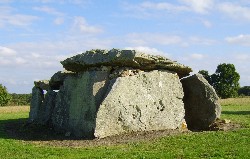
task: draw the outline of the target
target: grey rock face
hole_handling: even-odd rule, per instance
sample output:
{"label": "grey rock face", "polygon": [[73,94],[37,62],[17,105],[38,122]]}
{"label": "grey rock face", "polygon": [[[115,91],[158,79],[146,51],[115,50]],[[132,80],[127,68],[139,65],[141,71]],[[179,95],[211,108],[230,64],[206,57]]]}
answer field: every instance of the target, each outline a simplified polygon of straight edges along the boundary
{"label": "grey rock face", "polygon": [[187,78],[182,79],[181,81],[183,85],[184,92],[184,96],[183,100],[185,104],[185,112],[186,110],[185,117],[188,128],[192,130],[207,130],[212,123],[218,118],[220,117],[221,111],[221,107],[218,100],[219,99],[214,89],[213,88],[206,80],[201,74],[196,74],[192,76]]}
{"label": "grey rock face", "polygon": [[159,71],[155,70],[150,72],[140,72],[136,75],[132,76],[120,77],[113,79],[110,83],[109,90],[107,96],[101,104],[99,110],[98,110],[96,119],[95,136],[101,138],[112,135],[120,134],[126,132],[171,129],[181,128],[184,121],[184,105],[182,101],[183,95],[182,86],[177,75],[168,71]]}
{"label": "grey rock face", "polygon": [[56,100],[56,105],[52,116],[52,120],[53,124],[57,130],[65,132],[69,132],[77,137],[92,138],[94,137],[94,133],[96,116],[96,112],[99,106],[102,101],[107,90],[109,72],[105,71],[87,71],[85,72],[79,73],[75,75],[71,75],[66,78],[58,93]]}
{"label": "grey rock face", "polygon": [[55,106],[56,101],[56,97],[57,93],[54,91],[50,89],[49,89],[45,96],[45,98],[42,104],[39,108],[39,113],[38,111],[39,116],[38,119],[38,123],[44,125],[51,123],[51,118],[53,110]]}
{"label": "grey rock face", "polygon": [[163,69],[176,72],[180,77],[183,77],[189,75],[189,73],[193,71],[190,67],[186,66],[183,65],[169,59],[161,56],[157,56],[146,54],[132,50],[121,50],[113,49],[109,51],[105,50],[96,50],[86,51],[85,53],[74,56],[65,60],[61,62],[64,68],[67,70],[75,72],[79,72],[84,71],[88,68],[91,67],[106,66],[110,66],[131,67],[146,70],[150,70]]}
{"label": "grey rock face", "polygon": [[32,90],[32,96],[30,109],[29,118],[29,122],[37,122],[37,121],[39,117],[39,110],[42,105],[44,98],[43,90],[35,86],[34,86]]}
{"label": "grey rock face", "polygon": [[58,72],[54,74],[51,78],[49,82],[49,86],[54,90],[59,90],[61,85],[62,85],[66,77],[70,75],[74,74],[74,72],[68,71],[58,71]]}

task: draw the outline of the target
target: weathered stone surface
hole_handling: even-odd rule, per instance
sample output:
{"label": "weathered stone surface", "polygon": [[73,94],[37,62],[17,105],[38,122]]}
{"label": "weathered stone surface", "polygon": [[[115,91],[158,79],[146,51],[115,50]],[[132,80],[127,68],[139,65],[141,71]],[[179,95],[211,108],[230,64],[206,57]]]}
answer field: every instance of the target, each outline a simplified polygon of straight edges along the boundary
{"label": "weathered stone surface", "polygon": [[42,105],[44,98],[43,90],[42,89],[35,86],[34,86],[32,90],[32,96],[30,109],[29,118],[29,122],[37,122],[37,121],[39,117],[39,110]]}
{"label": "weathered stone surface", "polygon": [[78,137],[90,138],[94,138],[94,133],[96,116],[96,112],[99,106],[102,101],[107,90],[108,85],[108,81],[109,71],[87,71],[85,72],[79,73],[75,75],[71,75],[66,78],[57,95],[56,101],[56,105],[52,117],[52,122],[56,129]]}
{"label": "weathered stone surface", "polygon": [[139,69],[135,69],[128,67],[117,67],[119,68],[114,68],[109,77],[110,77],[110,79],[116,78],[119,77],[133,76],[138,74],[138,73],[143,71]]}
{"label": "weathered stone surface", "polygon": [[74,73],[70,71],[66,71],[66,70],[64,71],[59,71],[52,76],[49,82],[50,87],[54,90],[59,90],[61,85],[63,84],[63,82],[67,76],[74,74]]}
{"label": "weathered stone surface", "polygon": [[36,87],[37,87],[43,90],[49,90],[50,86],[49,88],[49,80],[42,80],[38,81],[34,81],[35,88]]}
{"label": "weathered stone surface", "polygon": [[218,118],[220,117],[221,111],[221,107],[218,100],[219,99],[214,89],[213,88],[206,80],[201,74],[195,74],[195,75],[182,79],[181,81],[183,85],[184,92],[184,96],[183,100],[185,104],[185,117],[187,124],[188,128],[192,130],[207,130],[212,123]]}
{"label": "weathered stone surface", "polygon": [[45,98],[41,106],[40,108],[39,106],[39,113],[38,111],[39,116],[38,119],[38,123],[44,125],[51,123],[51,118],[53,110],[55,106],[55,101],[57,93],[54,91],[50,89],[49,89],[45,96]]}
{"label": "weathered stone surface", "polygon": [[155,70],[150,72],[140,72],[133,76],[119,77],[116,79],[111,80],[107,96],[101,104],[99,110],[98,110],[96,119],[95,136],[101,138],[108,136],[134,131],[146,131],[153,130],[174,129],[181,128],[182,124],[185,123],[184,116],[184,105],[182,101],[183,95],[183,90],[179,78],[176,73],[172,73],[168,71],[159,71]]}
{"label": "weathered stone surface", "polygon": [[139,52],[134,51],[136,50],[123,50],[113,49],[109,51],[107,50],[93,50],[87,51],[84,53],[74,56],[65,60],[61,62],[63,66],[65,69],[70,71],[77,72],[83,71],[90,67],[96,67],[104,65],[105,66],[112,66],[129,67],[136,68],[144,70],[148,70],[163,69],[176,72],[180,77],[183,77],[189,75],[189,73],[193,71],[192,70],[191,68],[178,63],[167,58],[161,56],[157,56],[146,54]]}

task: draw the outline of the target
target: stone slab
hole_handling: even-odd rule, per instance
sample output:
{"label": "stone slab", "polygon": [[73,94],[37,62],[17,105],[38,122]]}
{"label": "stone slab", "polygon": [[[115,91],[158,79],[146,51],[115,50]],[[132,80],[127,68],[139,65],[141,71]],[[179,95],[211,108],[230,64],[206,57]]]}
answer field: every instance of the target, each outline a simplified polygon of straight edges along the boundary
{"label": "stone slab", "polygon": [[193,71],[190,67],[180,64],[165,57],[161,56],[150,55],[133,50],[123,50],[114,49],[110,50],[93,50],[87,51],[84,53],[74,56],[63,61],[61,61],[61,63],[65,69],[71,71],[76,72],[80,72],[85,70],[91,67],[108,66],[112,66],[129,67],[136,68],[144,70],[153,70],[162,69],[176,72],[180,77],[183,77],[189,75],[189,73]]}
{"label": "stone slab", "polygon": [[214,89],[201,74],[196,74],[189,77],[182,79],[181,81],[183,85],[184,92],[184,96],[183,100],[185,104],[185,110],[186,112],[185,117],[187,124],[188,128],[192,130],[208,130],[210,125],[218,118],[220,118],[221,111],[221,107],[219,103],[219,99]]}
{"label": "stone slab", "polygon": [[111,81],[110,84],[107,96],[101,104],[99,110],[98,110],[96,119],[95,136],[99,138],[130,132],[137,131],[163,130],[166,129],[180,129],[185,122],[184,117],[185,114],[184,105],[182,101],[183,95],[183,90],[178,75],[175,73],[167,71],[156,71],[144,72],[140,72],[133,76],[119,77]]}
{"label": "stone slab", "polygon": [[88,71],[82,72],[77,74],[68,76],[64,81],[64,82],[57,94],[56,105],[52,117],[52,121],[54,126],[56,130],[64,132],[72,135],[77,137],[86,138],[94,138],[94,133],[96,116],[96,112],[99,106],[103,99],[107,89],[108,83],[109,71]]}

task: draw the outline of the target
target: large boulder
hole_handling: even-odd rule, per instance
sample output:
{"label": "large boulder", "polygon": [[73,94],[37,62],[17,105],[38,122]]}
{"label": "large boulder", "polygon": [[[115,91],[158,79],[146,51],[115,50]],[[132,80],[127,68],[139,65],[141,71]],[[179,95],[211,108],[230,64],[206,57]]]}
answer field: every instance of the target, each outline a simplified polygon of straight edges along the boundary
{"label": "large boulder", "polygon": [[184,109],[184,105],[182,101],[183,95],[183,90],[178,75],[175,73],[167,71],[161,71],[156,70],[149,72],[140,72],[133,76],[118,77],[110,81],[109,89],[107,93],[107,96],[101,104],[97,113],[96,119],[95,136],[101,138],[108,136],[129,132],[136,131],[163,130],[164,129],[174,129],[181,128],[185,122],[184,117],[185,113]]}
{"label": "large boulder", "polygon": [[98,71],[95,70],[91,71],[82,72],[77,74],[72,74],[65,78],[64,82],[57,94],[56,100],[56,104],[53,113],[52,118],[52,122],[56,130],[63,132],[66,132],[73,135],[77,137],[89,138],[93,138],[94,134],[96,115],[97,110],[105,95],[108,87],[108,83],[109,71],[104,71],[100,70]]}
{"label": "large boulder", "polygon": [[84,71],[90,67],[107,66],[112,66],[129,67],[136,68],[144,70],[152,70],[163,69],[176,72],[180,77],[183,77],[189,75],[189,73],[193,71],[190,67],[186,66],[185,66],[169,59],[161,56],[157,56],[146,54],[133,50],[123,50],[114,49],[110,50],[93,50],[87,51],[84,53],[76,55],[61,62],[64,68],[67,70],[75,72],[79,72]]}
{"label": "large boulder", "polygon": [[185,78],[181,80],[183,86],[184,92],[184,98],[183,98],[185,109],[185,119],[187,123],[188,128],[192,130],[208,130],[210,125],[218,118],[220,117],[221,111],[221,107],[218,100],[219,99],[214,89],[201,74],[196,74],[189,77]]}

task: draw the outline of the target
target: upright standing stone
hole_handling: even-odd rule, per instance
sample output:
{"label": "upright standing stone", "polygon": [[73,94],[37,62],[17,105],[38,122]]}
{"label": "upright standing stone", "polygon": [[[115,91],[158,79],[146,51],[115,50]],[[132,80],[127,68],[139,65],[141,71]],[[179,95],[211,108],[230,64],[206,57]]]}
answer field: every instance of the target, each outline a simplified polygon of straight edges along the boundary
{"label": "upright standing stone", "polygon": [[77,74],[79,75],[74,75],[68,76],[65,80],[58,93],[56,100],[56,105],[54,111],[52,120],[55,127],[64,131],[67,131],[74,135],[78,137],[93,138],[94,136],[95,123],[97,110],[105,95],[107,90],[108,82],[109,71],[87,71]]}
{"label": "upright standing stone", "polygon": [[30,109],[29,118],[29,122],[37,122],[37,121],[39,117],[39,110],[42,105],[44,98],[43,90],[35,86],[34,86],[32,90],[32,96]]}
{"label": "upright standing stone", "polygon": [[184,121],[184,105],[182,101],[183,95],[182,86],[176,73],[172,73],[168,71],[155,71],[157,70],[149,72],[139,72],[137,75],[124,77],[119,77],[110,82],[110,91],[104,101],[102,102],[98,111],[96,121],[95,136],[101,138],[108,136],[129,132],[134,131],[144,131],[155,130],[174,129],[181,128]]}
{"label": "upright standing stone", "polygon": [[183,85],[184,93],[184,98],[183,98],[186,114],[185,112],[185,117],[187,124],[188,128],[192,130],[205,130],[209,129],[209,127],[216,119],[220,117],[221,112],[221,108],[218,99],[219,99],[214,89],[201,74],[195,74],[195,75],[182,79],[181,81]]}

